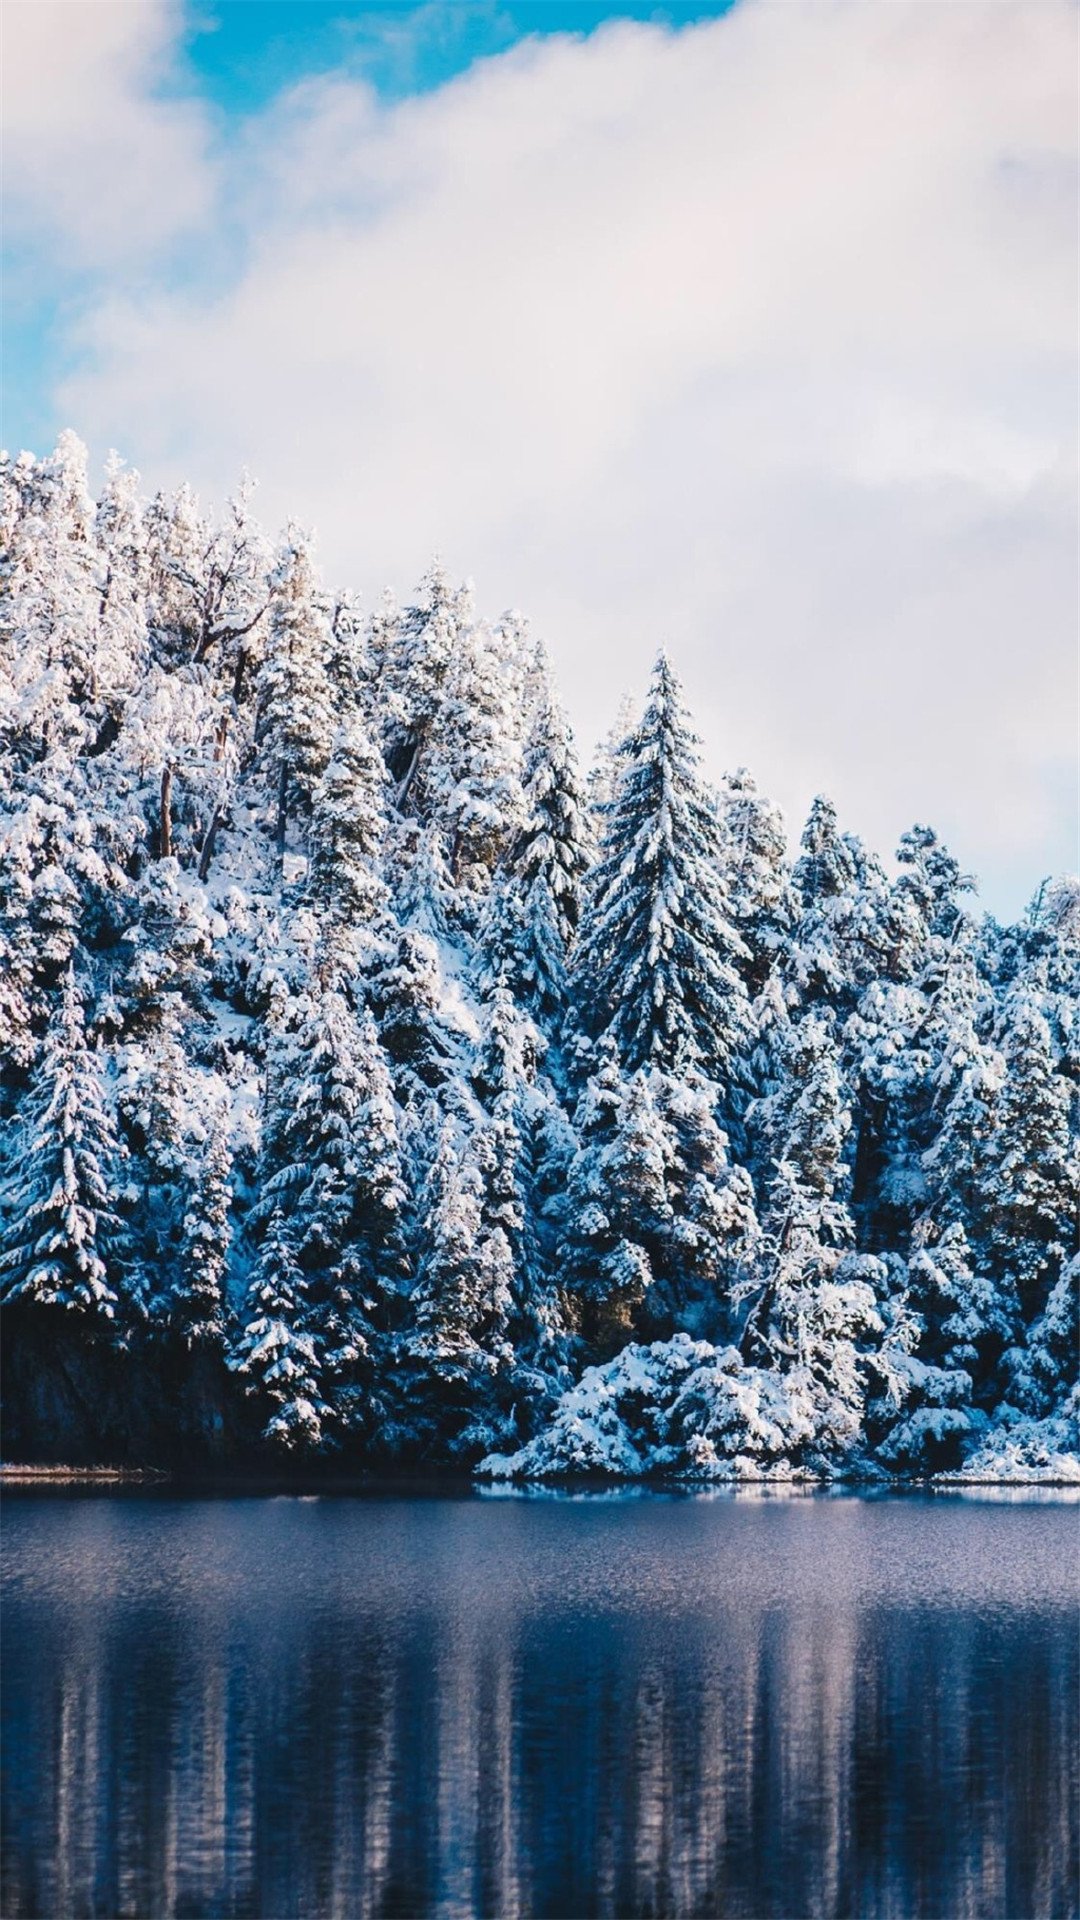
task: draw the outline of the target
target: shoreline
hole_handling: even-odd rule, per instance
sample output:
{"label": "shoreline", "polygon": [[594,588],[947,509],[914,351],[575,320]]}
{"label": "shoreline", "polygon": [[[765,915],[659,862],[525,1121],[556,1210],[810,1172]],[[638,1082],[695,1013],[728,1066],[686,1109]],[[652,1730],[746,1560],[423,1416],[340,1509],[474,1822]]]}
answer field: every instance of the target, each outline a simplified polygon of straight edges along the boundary
{"label": "shoreline", "polygon": [[312,1474],[301,1469],[278,1472],[253,1470],[188,1471],[153,1467],[50,1465],[0,1462],[0,1488],[67,1486],[152,1486],[235,1491],[239,1493],[279,1492],[376,1495],[484,1494],[497,1497],[634,1493],[699,1494],[712,1492],[853,1493],[900,1494],[938,1491],[1043,1489],[1080,1495],[1080,1481],[1058,1475],[968,1475],[956,1473],[919,1477],[850,1476],[830,1479],[802,1475],[716,1478],[710,1480],[565,1476],[529,1480],[434,1472]]}
{"label": "shoreline", "polygon": [[162,1469],[106,1466],[83,1467],[68,1465],[49,1465],[2,1463],[0,1467],[0,1484],[35,1484],[76,1482],[86,1484],[153,1483],[170,1481],[174,1476]]}

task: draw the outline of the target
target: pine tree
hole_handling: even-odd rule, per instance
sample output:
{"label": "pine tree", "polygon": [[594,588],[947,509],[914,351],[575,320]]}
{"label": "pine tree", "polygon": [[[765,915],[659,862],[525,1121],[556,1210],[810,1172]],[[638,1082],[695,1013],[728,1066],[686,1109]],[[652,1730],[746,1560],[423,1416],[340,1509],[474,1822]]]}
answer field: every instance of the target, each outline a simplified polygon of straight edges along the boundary
{"label": "pine tree", "polygon": [[291,1239],[308,1303],[308,1329],[317,1333],[324,1362],[324,1399],[354,1410],[364,1383],[371,1380],[379,1337],[389,1329],[388,1301],[400,1285],[405,1194],[398,1126],[388,1067],[370,1013],[358,1021],[340,990],[315,988],[275,1037],[268,1062],[261,1211],[288,1204]]}
{"label": "pine tree", "polygon": [[159,492],[149,504],[143,518],[148,572],[147,623],[153,655],[165,668],[175,668],[192,659],[199,646],[202,629],[202,609],[205,599],[205,566],[213,536],[191,488],[185,484],[171,498]]}
{"label": "pine tree", "polygon": [[100,595],[98,603],[98,674],[107,702],[112,708],[112,725],[119,730],[118,698],[128,696],[147,668],[146,602],[149,574],[145,532],[138,490],[138,474],[126,468],[118,455],[112,452],[106,464],[104,487],[95,512],[95,536],[100,555]]}
{"label": "pine tree", "polygon": [[[644,1211],[632,1178],[623,1177],[623,1167],[636,1159],[638,1176],[649,1154],[623,1142],[628,1090],[610,1040],[600,1044],[598,1061],[584,1088],[574,1118],[578,1145],[568,1172],[565,1234],[558,1261],[570,1306],[582,1322],[588,1342],[599,1351],[610,1352],[628,1333],[654,1279],[649,1255],[640,1237]],[[663,1214],[666,1210],[662,1171],[653,1162],[648,1195]],[[630,1199],[629,1218],[621,1202]]]}
{"label": "pine tree", "polygon": [[[3,1198],[4,1223],[0,1264],[6,1300],[60,1306],[108,1320],[122,1316],[124,1234],[115,1210],[121,1151],[105,1099],[100,1060],[86,1038],[84,1009],[71,971],[47,1035],[34,1085],[20,1128],[20,1150],[9,1174]],[[123,1298],[123,1318],[138,1304],[128,1296]]]}
{"label": "pine tree", "polygon": [[[523,663],[507,651],[523,643],[513,622],[493,628],[475,619],[470,589],[452,590],[444,570],[437,564],[422,582],[418,604],[400,616],[389,606],[372,626],[371,643],[383,716],[383,744],[398,825],[390,833],[388,856],[401,911],[443,938],[456,938],[471,931],[482,897],[521,817],[519,712],[515,711],[515,693],[522,681]],[[416,913],[419,885],[417,862],[426,858],[446,873],[431,875],[445,927],[434,928],[429,916]]]}
{"label": "pine tree", "polygon": [[850,1175],[845,1156],[851,1121],[848,1090],[843,1081],[839,1053],[830,1024],[818,1014],[807,1014],[787,1025],[780,1040],[783,1075],[779,1092],[759,1103],[748,1116],[762,1182],[767,1189],[775,1178],[778,1192],[802,1191],[817,1210],[822,1232],[834,1245],[848,1244],[852,1231],[843,1196]]}
{"label": "pine tree", "polygon": [[748,1034],[748,1003],[737,965],[749,956],[731,922],[721,876],[721,842],[717,812],[697,773],[697,745],[689,726],[676,677],[665,655],[659,656],[643,721],[625,743],[621,780],[608,820],[600,864],[594,875],[575,965],[575,979],[596,1032],[610,1031],[626,1071],[648,1064],[673,1072],[699,1067],[719,1079],[731,1076]]}
{"label": "pine tree", "polygon": [[1011,1316],[1003,1311],[999,1293],[987,1274],[979,1271],[962,1225],[951,1224],[934,1243],[915,1248],[908,1265],[908,1295],[911,1306],[920,1316],[924,1327],[918,1349],[920,1358],[945,1370],[965,1370],[972,1384],[992,1380],[997,1362],[1011,1334]]}
{"label": "pine tree", "polygon": [[817,795],[813,800],[800,843],[800,853],[793,871],[793,879],[804,908],[810,908],[825,900],[838,898],[850,888],[855,877],[855,864],[849,840],[840,834],[836,808],[826,795]]}
{"label": "pine tree", "polygon": [[37,1053],[37,1038],[34,1028],[36,1001],[34,973],[34,947],[30,925],[33,884],[31,842],[25,831],[25,815],[0,815],[0,1086],[18,1082],[32,1065]]}
{"label": "pine tree", "polygon": [[956,1125],[969,1092],[996,1082],[995,1053],[985,1037],[993,1017],[993,996],[979,970],[970,922],[958,919],[947,944],[934,936],[924,944],[921,962],[910,980],[874,979],[844,1026],[845,1061],[855,1096],[856,1133],[853,1204],[863,1228],[884,1244],[903,1245],[923,1213],[940,1214],[939,1181],[944,1174],[948,1212],[961,1166],[955,1159]]}
{"label": "pine tree", "polygon": [[[422,828],[410,830],[407,841],[409,851],[397,884],[395,903],[399,918],[438,946],[456,942],[460,931],[461,902],[450,872],[444,834],[439,825],[433,822]],[[399,843],[399,849],[405,846],[404,835]],[[399,850],[399,870],[402,863]]]}
{"label": "pine tree", "polygon": [[318,1449],[323,1441],[323,1430],[330,1413],[322,1392],[323,1355],[317,1338],[309,1328],[305,1285],[281,1208],[272,1214],[252,1275],[243,1311],[241,1330],[228,1361],[231,1369],[242,1377],[250,1393],[258,1395],[269,1411],[263,1437],[283,1450]]}
{"label": "pine tree", "polygon": [[855,1235],[845,1199],[848,1176],[844,1153],[851,1122],[835,1044],[824,1020],[808,1014],[787,1030],[781,1090],[750,1111],[750,1122],[757,1141],[765,1193],[761,1277],[748,1280],[739,1292],[751,1301],[742,1336],[742,1348],[751,1362],[783,1372],[822,1447],[846,1449],[856,1441],[863,1410],[864,1383],[859,1355],[865,1341],[883,1330],[873,1290],[861,1269],[844,1259]]}
{"label": "pine tree", "polygon": [[7,466],[2,513],[7,536],[0,653],[13,696],[9,706],[8,741],[18,766],[25,767],[58,752],[70,755],[88,736],[95,739],[98,727],[97,694],[98,555],[94,540],[93,505],[87,486],[86,449],[72,432],[63,433],[51,458],[39,462],[26,455]]}
{"label": "pine tree", "polygon": [[552,690],[548,689],[535,710],[524,748],[522,774],[525,814],[507,863],[519,877],[524,895],[542,881],[550,893],[563,946],[570,948],[580,920],[580,890],[589,863],[591,840],[573,736],[563,710]]}
{"label": "pine tree", "polygon": [[380,868],[385,829],[385,771],[380,755],[361,717],[353,716],[335,734],[330,759],[313,793],[309,889],[316,906],[336,923],[371,934],[385,927],[389,898]]}
{"label": "pine tree", "polygon": [[1017,984],[1034,998],[1049,1026],[1058,1070],[1080,1081],[1080,877],[1067,876],[1043,884],[1032,902],[1022,927],[1024,957]]}
{"label": "pine tree", "polygon": [[757,1264],[761,1241],[752,1180],[746,1169],[733,1163],[729,1140],[716,1119],[708,1085],[654,1073],[654,1100],[668,1139],[666,1182],[670,1225],[660,1267],[670,1332],[680,1327],[707,1337],[728,1331],[735,1296]]}
{"label": "pine tree", "polygon": [[1010,1002],[1003,1049],[1005,1070],[993,1128],[980,1166],[976,1214],[996,1274],[1016,1279],[1026,1316],[1041,1310],[1061,1264],[1078,1252],[1078,1193],[1080,1189],[1080,1135],[1075,1084],[1056,1070],[1048,1024],[1037,1005],[1021,992]]}
{"label": "pine tree", "polygon": [[18,923],[0,908],[0,1084],[23,1076],[33,1064],[37,1049],[33,1026],[33,987],[30,951]]}
{"label": "pine tree", "polygon": [[617,793],[622,769],[623,748],[639,723],[640,711],[632,695],[628,692],[622,696],[612,727],[597,745],[588,774],[587,789],[592,838],[602,845],[605,834],[608,814]]}
{"label": "pine tree", "polygon": [[436,561],[420,584],[416,604],[401,613],[387,601],[373,623],[369,642],[377,674],[381,710],[384,718],[384,754],[393,785],[393,801],[400,814],[426,822],[432,818],[431,763],[436,753],[452,667],[474,615],[467,589],[453,590],[444,568]]}
{"label": "pine tree", "polygon": [[443,997],[437,950],[431,938],[408,927],[401,932],[389,958],[374,970],[370,981],[372,1005],[381,1040],[391,1064],[399,1099],[406,1104],[425,1104],[431,1091],[444,1087],[454,1071],[457,1050],[443,1013]]}
{"label": "pine tree", "polygon": [[227,500],[225,522],[217,528],[206,555],[199,607],[200,616],[193,655],[195,665],[208,661],[229,691],[234,709],[240,711],[248,701],[262,656],[267,632],[267,614],[274,588],[272,549],[250,510],[256,484],[245,474],[236,493]]}
{"label": "pine tree", "polygon": [[288,821],[297,814],[310,815],[315,786],[329,759],[333,727],[326,663],[330,648],[330,636],[317,585],[310,544],[296,525],[290,527],[272,578],[266,650],[258,681],[256,739],[275,794],[275,840],[280,861],[284,859]]}
{"label": "pine tree", "polygon": [[818,796],[813,802],[801,840],[801,850],[791,874],[801,907],[783,957],[784,973],[792,995],[807,1008],[827,1008],[845,1014],[852,1010],[859,992],[879,974],[887,891],[883,870],[853,834],[840,833],[835,806],[825,796]]}
{"label": "pine tree", "polygon": [[538,1034],[505,986],[496,986],[488,993],[476,1085],[488,1115],[479,1151],[485,1183],[484,1220],[503,1233],[511,1255],[513,1307],[510,1332],[517,1357],[555,1363],[565,1333],[559,1301],[551,1295],[546,1264],[551,1241],[538,1219],[538,1157],[543,1157],[555,1106],[554,1089],[540,1076]]}
{"label": "pine tree", "polygon": [[957,896],[973,890],[975,883],[971,876],[963,873],[958,863],[930,826],[916,825],[902,835],[897,852],[897,860],[902,870],[897,886],[911,893],[918,907],[929,935],[948,941],[952,939],[962,914]]}
{"label": "pine tree", "polygon": [[179,1264],[179,1280],[172,1302],[172,1322],[187,1347],[223,1344],[227,1318],[226,1285],[231,1239],[232,1157],[222,1115],[217,1115],[191,1184],[183,1222]]}
{"label": "pine tree", "polygon": [[[938,1237],[917,1244],[907,1264],[907,1290],[901,1311],[911,1318],[911,1354],[900,1363],[905,1389],[901,1402],[871,1407],[868,1433],[885,1465],[907,1471],[955,1471],[988,1426],[987,1410],[999,1399],[1000,1363],[1012,1333],[1013,1315],[1004,1309],[1000,1291],[979,1267],[962,1226],[954,1223]],[[899,1274],[894,1282],[894,1299],[899,1287]]]}
{"label": "pine tree", "polygon": [[55,987],[71,970],[79,942],[82,902],[79,888],[66,867],[64,846],[52,820],[46,820],[44,837],[40,849],[41,863],[34,875],[27,920],[40,985],[48,989]]}
{"label": "pine tree", "polygon": [[796,917],[796,899],[788,866],[784,825],[780,810],[760,794],[750,771],[741,767],[723,779],[719,799],[723,836],[723,872],[732,921],[749,952],[744,972],[751,995],[760,993],[790,934]]}
{"label": "pine tree", "polygon": [[544,694],[535,712],[523,755],[524,819],[494,889],[478,936],[490,975],[505,979],[541,1021],[556,1022],[566,1004],[568,964],[580,917],[580,891],[589,860],[587,812],[579,779],[572,737],[563,714],[550,692]]}
{"label": "pine tree", "polygon": [[463,1135],[452,1121],[443,1125],[421,1203],[421,1260],[411,1303],[411,1321],[401,1348],[407,1396],[421,1411],[415,1423],[429,1445],[439,1442],[452,1457],[485,1452],[504,1435],[499,1392],[500,1380],[508,1386],[513,1353],[506,1334],[512,1307],[512,1256],[503,1223],[484,1222],[484,1146],[474,1136]]}
{"label": "pine tree", "polygon": [[990,1140],[993,1136],[1005,1064],[999,1049],[990,1043],[969,1050],[958,1048],[959,1058],[952,1059],[952,1082],[941,1105],[941,1122],[933,1142],[922,1157],[930,1182],[929,1212],[940,1226],[959,1224],[981,1243],[982,1190]]}
{"label": "pine tree", "polygon": [[1049,1293],[1045,1308],[1032,1327],[1024,1350],[1015,1357],[1010,1393],[1023,1411],[1039,1419],[1066,1413],[1069,1403],[1077,1401],[1077,1382],[1080,1377],[1080,1256],[1074,1256],[1062,1269]]}
{"label": "pine tree", "polygon": [[445,683],[445,699],[430,743],[424,772],[428,817],[439,824],[443,834],[459,917],[471,924],[477,906],[521,819],[519,715],[514,708],[513,697],[520,664],[505,657],[509,631],[473,622],[462,627]]}
{"label": "pine tree", "polygon": [[330,642],[326,660],[326,668],[335,710],[346,727],[354,718],[370,724],[372,682],[374,669],[368,643],[367,623],[363,620],[358,597],[347,591],[335,595],[329,619]]}
{"label": "pine tree", "polygon": [[214,947],[214,924],[201,888],[194,886],[173,860],[158,862],[143,875],[136,892],[134,921],[125,934],[126,965],[119,983],[129,1032],[143,1036],[174,1029],[185,1016],[205,1017],[208,1012]]}

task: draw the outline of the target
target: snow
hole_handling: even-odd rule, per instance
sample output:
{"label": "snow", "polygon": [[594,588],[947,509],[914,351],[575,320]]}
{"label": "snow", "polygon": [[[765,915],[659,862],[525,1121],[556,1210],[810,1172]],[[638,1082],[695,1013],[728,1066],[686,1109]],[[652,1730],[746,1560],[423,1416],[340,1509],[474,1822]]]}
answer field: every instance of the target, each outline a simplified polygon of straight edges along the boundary
{"label": "snow", "polygon": [[517,612],[491,622],[437,564],[405,607],[387,597],[371,618],[321,581],[312,540],[292,525],[274,551],[243,488],[216,522],[186,488],[143,504],[134,476],[114,461],[94,502],[79,441],[68,433],[51,457],[3,463],[5,621],[0,636],[0,1286],[17,1347],[12,1389],[35,1448],[55,1444],[32,1425],[74,1353],[132,1367],[183,1428],[217,1377],[208,1424],[249,1457],[300,1452],[370,1464],[475,1467],[494,1485],[653,1477],[732,1485],[897,1474],[981,1483],[1080,1480],[1076,1419],[1080,1154],[1080,881],[1046,882],[1017,927],[977,918],[968,879],[929,826],[903,835],[895,880],[819,795],[792,860],[778,813],[742,767],[711,789],[673,662],[660,655],[642,706],[623,711],[585,783],[544,651]]}

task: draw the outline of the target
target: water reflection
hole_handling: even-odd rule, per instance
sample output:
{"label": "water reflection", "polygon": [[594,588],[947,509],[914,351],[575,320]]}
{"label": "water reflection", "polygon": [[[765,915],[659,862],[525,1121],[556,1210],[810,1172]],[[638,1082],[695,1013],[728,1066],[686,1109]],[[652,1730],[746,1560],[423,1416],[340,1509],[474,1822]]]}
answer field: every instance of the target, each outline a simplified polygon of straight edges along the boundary
{"label": "water reflection", "polygon": [[19,1495],[7,1501],[5,1540],[3,1913],[7,1916],[324,1916],[514,1915],[935,1916],[1068,1916],[1076,1913],[1077,1661],[1073,1597],[1074,1515],[1063,1507],[951,1501],[615,1502],[180,1500],[172,1497]]}

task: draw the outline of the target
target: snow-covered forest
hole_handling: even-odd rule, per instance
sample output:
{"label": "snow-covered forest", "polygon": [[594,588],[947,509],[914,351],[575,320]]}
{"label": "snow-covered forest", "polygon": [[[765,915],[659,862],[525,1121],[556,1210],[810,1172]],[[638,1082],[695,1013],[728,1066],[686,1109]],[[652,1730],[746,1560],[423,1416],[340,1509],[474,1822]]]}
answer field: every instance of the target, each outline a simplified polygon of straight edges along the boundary
{"label": "snow-covered forest", "polygon": [[0,1256],[8,1457],[185,1465],[298,1461],[384,1469],[443,1467],[529,1477],[663,1473],[709,1478],[881,1472],[1076,1475],[1080,987],[1080,884],[1045,882],[1016,927],[977,913],[970,881],[930,827],[912,826],[889,871],[819,796],[790,850],[779,813],[742,767],[710,786],[674,665],[666,656],[590,761],[579,757],[543,649],[516,611],[488,620],[437,564],[402,607],[389,597],[370,611],[324,582],[304,532],[269,541],[243,489],[215,521],[187,488],[149,500],[115,457],[94,500],[80,442],[66,434],[51,457],[4,460],[0,803]]}

